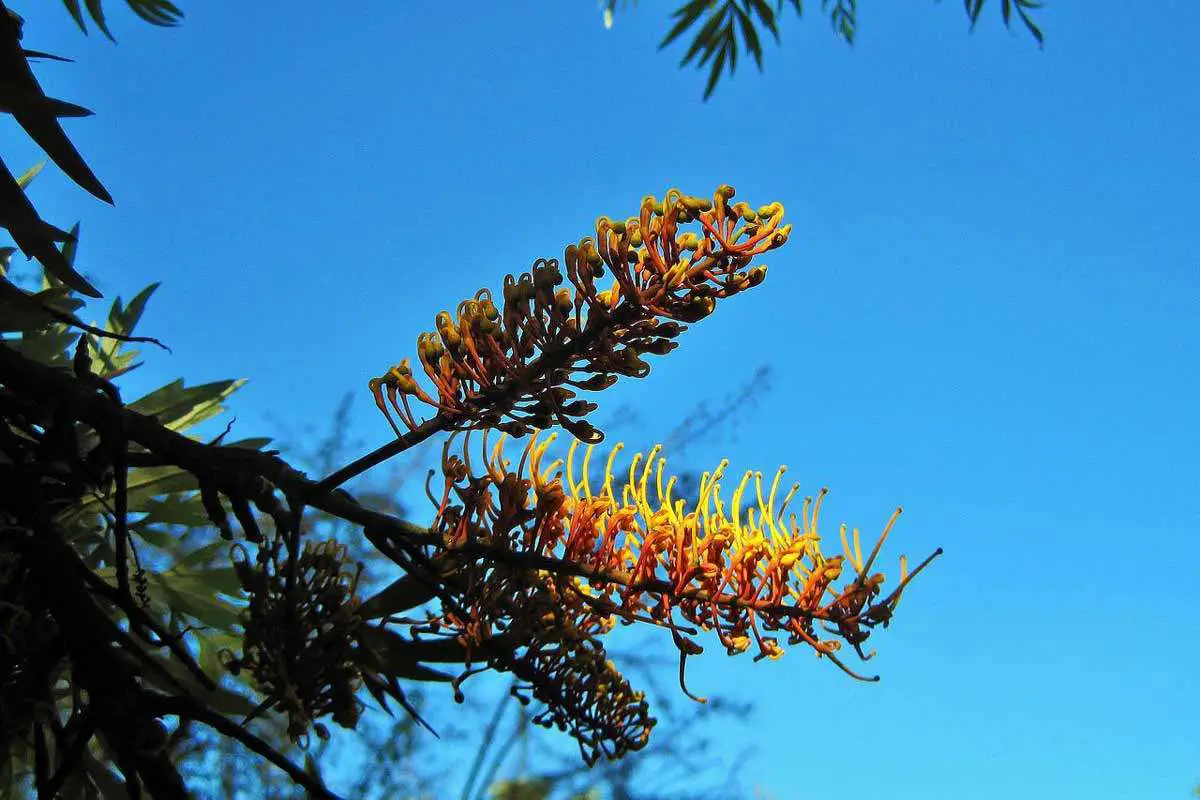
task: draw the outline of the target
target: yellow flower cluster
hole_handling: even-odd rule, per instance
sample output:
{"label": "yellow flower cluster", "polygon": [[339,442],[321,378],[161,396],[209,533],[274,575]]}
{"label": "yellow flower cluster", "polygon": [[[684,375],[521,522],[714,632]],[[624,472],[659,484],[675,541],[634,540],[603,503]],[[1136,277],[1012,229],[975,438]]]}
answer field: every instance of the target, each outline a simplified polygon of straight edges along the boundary
{"label": "yellow flower cluster", "polygon": [[[791,225],[782,225],[783,205],[774,202],[754,210],[744,202],[732,203],[734,187],[722,184],[709,201],[671,189],[662,200],[647,195],[637,216],[622,220],[599,217],[594,234],[566,248],[563,261],[539,259],[528,274],[506,276],[501,303],[486,288],[459,304],[455,314],[443,311],[435,317],[435,331],[420,334],[417,341],[418,361],[434,390],[430,394],[418,382],[408,358],[368,383],[377,404],[399,437],[402,433],[390,414],[393,410],[410,431],[421,425],[410,403],[411,397],[434,408],[443,429],[495,427],[515,435],[559,424],[584,441],[600,441],[603,435],[583,419],[596,405],[576,398],[576,390],[598,391],[616,382],[618,374],[644,378],[650,369],[643,356],[669,353],[686,324],[710,315],[719,301],[762,283],[767,268],[750,265],[754,258],[787,242]],[[610,272],[612,284],[603,290],[596,282]]]}
{"label": "yellow flower cluster", "polygon": [[574,440],[565,458],[548,462],[546,453],[556,435],[531,437],[514,472],[503,453],[505,436],[490,449],[484,435],[482,470],[475,472],[465,440],[461,460],[447,448],[443,457],[444,490],[440,498],[431,495],[438,508],[437,524],[447,549],[517,564],[549,558],[570,566],[575,577],[559,578],[559,592],[577,597],[579,613],[598,616],[606,629],[617,619],[651,621],[669,629],[683,656],[700,652],[694,628],[713,632],[731,655],[757,646],[758,657],[778,658],[784,651],[775,632],[787,635],[786,644],[805,644],[853,674],[835,655],[843,640],[866,659],[861,647],[875,625],[887,625],[906,586],[941,550],[909,572],[905,557],[900,559],[900,581],[890,594],[880,597],[885,575],[870,571],[900,512],[896,512],[865,559],[858,531],[841,530],[842,554],[823,555],[817,524],[825,492],[804,501],[799,515],[787,511],[798,489],[795,485],[781,497],[782,467],[767,487],[761,473],[745,472],[727,504],[721,498],[728,461],[701,477],[698,501],[690,508],[685,500],[674,497],[675,478],[668,478],[657,446],[647,455],[635,454],[619,481],[615,473],[620,444],[612,449],[600,477],[593,483],[591,473],[594,445],[586,445],[581,459]]}

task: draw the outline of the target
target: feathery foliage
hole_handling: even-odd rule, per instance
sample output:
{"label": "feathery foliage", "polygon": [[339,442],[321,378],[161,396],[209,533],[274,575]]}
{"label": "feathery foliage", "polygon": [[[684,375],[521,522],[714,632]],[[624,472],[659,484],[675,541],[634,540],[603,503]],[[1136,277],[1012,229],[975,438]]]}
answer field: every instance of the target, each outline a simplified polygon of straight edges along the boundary
{"label": "feathery foliage", "polygon": [[[416,687],[441,684],[460,702],[466,680],[481,673],[505,673],[531,722],[569,733],[588,766],[647,747],[656,723],[646,696],[610,657],[605,638],[618,623],[662,630],[675,645],[683,694],[686,659],[703,653],[705,637],[733,655],[755,648],[756,660],[781,658],[787,645],[805,647],[857,678],[837,653],[844,642],[862,659],[871,630],[890,625],[902,592],[940,549],[883,593],[884,575],[872,570],[892,523],[864,559],[858,533],[841,532],[841,555],[824,553],[817,521],[823,492],[804,502],[800,518],[784,515],[795,488],[777,503],[780,472],[768,491],[749,473],[729,498],[720,489],[725,464],[701,477],[694,498],[677,499],[656,452],[631,460],[627,480],[616,481],[616,448],[592,485],[591,448],[603,439],[590,397],[624,377],[647,378],[650,356],[666,356],[684,331],[766,280],[760,257],[787,244],[791,229],[778,202],[752,207],[724,183],[708,199],[673,190],[645,197],[628,217],[599,216],[592,232],[519,276],[507,275],[498,294],[482,288],[419,337],[415,353],[368,385],[395,440],[314,481],[258,439],[198,441],[193,429],[217,415],[242,381],[226,380],[191,387],[178,380],[129,402],[120,380],[140,365],[134,332],[157,285],[113,302],[102,326],[82,321],[83,298],[100,294],[75,267],[79,228],[64,232],[42,221],[23,192],[31,177],[3,173],[3,227],[44,269],[34,285],[9,276],[10,247],[0,266],[0,601],[0,786],[31,787],[42,797],[122,793],[182,798],[193,780],[180,750],[200,727],[274,766],[311,797],[331,797],[313,754],[337,727],[358,729],[368,704],[432,730],[411,698]],[[44,96],[30,68],[20,18],[0,4],[0,104],[81,188],[112,201],[57,123],[87,110]],[[431,526],[351,496],[341,485],[435,437],[444,443]],[[588,445],[581,460],[546,461],[551,426]],[[156,25],[177,21],[178,8],[162,1],[130,4]],[[378,587],[363,579],[366,547],[372,561],[389,564],[400,576]],[[65,3],[82,27],[84,11],[108,35],[100,2]],[[527,437],[517,466],[503,456],[506,437]],[[333,521],[358,538],[354,549],[321,524]],[[538,796],[540,783],[500,788],[511,796]],[[472,463],[471,432],[485,443]],[[489,431],[504,435],[492,450]]]}

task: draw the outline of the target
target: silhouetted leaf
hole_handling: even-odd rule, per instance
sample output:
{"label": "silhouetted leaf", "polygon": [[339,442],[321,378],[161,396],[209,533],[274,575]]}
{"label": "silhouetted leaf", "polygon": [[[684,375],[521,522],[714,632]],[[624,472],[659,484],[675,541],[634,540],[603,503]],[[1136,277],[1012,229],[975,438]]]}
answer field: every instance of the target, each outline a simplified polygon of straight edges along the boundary
{"label": "silhouetted leaf", "polygon": [[394,631],[378,626],[365,626],[359,629],[359,641],[373,652],[377,660],[377,665],[382,675],[421,681],[448,682],[452,680],[454,676],[420,664],[412,642],[406,640]]}
{"label": "silhouetted leaf", "polygon": [[735,8],[746,46],[754,58],[758,69],[761,71],[763,67],[762,58],[762,50],[758,35],[753,23],[750,19],[749,15],[739,8]]}
{"label": "silhouetted leaf", "polygon": [[688,3],[674,12],[672,16],[679,18],[677,22],[659,45],[660,50],[672,42],[684,31],[694,23],[709,5],[709,0],[692,0]]}

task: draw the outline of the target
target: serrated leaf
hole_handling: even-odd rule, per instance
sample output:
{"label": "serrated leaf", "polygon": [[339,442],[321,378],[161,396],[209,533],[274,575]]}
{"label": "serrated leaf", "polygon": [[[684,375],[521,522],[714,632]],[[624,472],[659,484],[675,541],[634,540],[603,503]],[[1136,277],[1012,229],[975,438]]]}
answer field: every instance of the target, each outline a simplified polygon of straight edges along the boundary
{"label": "serrated leaf", "polygon": [[127,306],[123,306],[120,296],[114,301],[108,319],[108,327],[110,331],[123,334],[129,334],[133,332],[143,313],[146,305],[150,298],[160,286],[161,282],[156,282],[147,286],[136,295]]}
{"label": "serrated leaf", "polygon": [[159,422],[170,429],[179,431],[219,414],[222,409],[222,402],[245,383],[245,379],[219,381],[185,388],[181,378],[131,403],[129,408],[140,413],[157,417]]}
{"label": "serrated leaf", "polygon": [[[123,306],[119,295],[112,305],[106,325],[107,330],[119,334],[128,335],[133,333],[144,312],[147,302],[161,284],[156,282],[146,287],[133,298],[127,306]],[[138,350],[123,350],[126,344],[116,339],[101,339],[101,348],[100,359],[108,365],[113,365],[114,372],[120,370],[137,356]]]}

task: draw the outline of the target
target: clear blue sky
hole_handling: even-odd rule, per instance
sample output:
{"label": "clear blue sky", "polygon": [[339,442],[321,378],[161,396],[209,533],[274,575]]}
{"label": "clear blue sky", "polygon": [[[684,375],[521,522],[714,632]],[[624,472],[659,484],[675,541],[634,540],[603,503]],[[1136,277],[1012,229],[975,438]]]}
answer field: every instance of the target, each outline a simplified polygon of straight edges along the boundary
{"label": "clear blue sky", "polygon": [[[851,50],[834,38],[814,1],[808,20],[784,19],[782,49],[768,42],[763,76],[748,62],[703,105],[703,75],[675,68],[682,51],[656,52],[672,4],[640,3],[605,32],[595,3],[183,3],[189,17],[178,30],[150,29],[109,0],[118,46],[80,35],[57,3],[26,3],[27,46],[75,57],[77,64],[38,67],[46,91],[98,112],[66,126],[118,202],[108,209],[48,170],[32,190],[43,215],[59,224],[84,221],[79,264],[111,298],[164,280],[143,327],[173,347],[130,379],[128,394],[174,379],[252,378],[234,404],[242,435],[278,434],[269,417],[322,427],[342,393],[356,389],[355,430],[375,444],[388,438],[364,382],[408,354],[437,311],[587,234],[597,214],[632,215],[642,195],[676,185],[701,195],[728,180],[753,204],[780,199],[797,229],[761,288],[724,305],[649,376],[600,399],[604,409],[638,406],[631,445],[650,445],[700,399],[719,400],[768,362],[775,378],[739,420],[736,438],[717,431],[689,451],[686,466],[704,467],[728,454],[736,467],[769,470],[784,462],[808,491],[829,485],[828,533],[842,520],[876,532],[898,503],[907,509],[886,554],[919,557],[941,544],[947,553],[909,592],[892,629],[877,635],[879,684],[858,685],[804,651],[768,664],[711,653],[691,672],[691,688],[757,702],[744,734],[756,744],[744,776],[786,800],[954,800],[1183,798],[1200,778],[1198,567],[1200,560],[1200,231],[1195,212],[1200,178],[1200,4],[1184,0],[1155,4],[1049,1],[1044,52],[1024,32],[1003,30],[996,0],[971,36],[959,2],[863,3],[859,43]],[[14,170],[39,158],[7,120],[3,144]]]}

